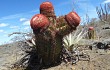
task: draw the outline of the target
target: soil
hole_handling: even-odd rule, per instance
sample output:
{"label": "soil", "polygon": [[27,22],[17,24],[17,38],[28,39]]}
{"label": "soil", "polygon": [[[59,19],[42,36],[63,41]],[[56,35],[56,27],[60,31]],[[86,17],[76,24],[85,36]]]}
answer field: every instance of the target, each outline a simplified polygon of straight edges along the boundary
{"label": "soil", "polygon": [[[88,49],[86,49],[82,50],[82,51],[90,56],[90,60],[88,61],[83,60],[79,60],[77,63],[72,65],[72,64],[68,62],[69,63],[64,63],[63,61],[60,65],[48,68],[49,69],[41,69],[44,70],[110,70],[110,50],[109,48],[104,50],[105,49],[99,49],[94,47],[92,50]],[[25,55],[25,53],[19,48],[21,47],[17,47],[18,45],[17,43],[13,43],[13,44],[4,45],[0,46],[0,70],[11,70],[9,69],[12,65],[13,64]],[[110,41],[110,29],[103,30],[103,27],[102,30],[98,31],[99,32],[98,34],[101,38],[102,36],[102,40],[101,39],[98,41],[103,41],[103,40],[108,39],[109,43]],[[79,42],[82,43],[85,47],[85,44],[92,43],[87,40],[82,41],[84,42]],[[18,70],[20,70],[19,68]]]}
{"label": "soil", "polygon": [[[72,64],[68,62],[69,63],[64,63],[63,61],[60,65],[48,68],[49,69],[41,69],[44,70],[110,70],[110,50],[109,49],[103,50],[105,49],[101,49],[93,48],[92,50],[88,49],[83,50],[83,52],[89,55],[90,56],[90,60],[88,61],[83,60],[79,60],[77,63],[72,65]],[[0,55],[1,56],[0,59],[0,64],[1,62],[0,66],[0,70],[10,70],[8,69],[11,65],[12,64],[16,61],[20,59],[23,55],[23,52],[20,52],[20,49],[19,52],[20,53],[14,52],[13,51],[14,54],[17,53],[16,55],[12,55],[11,52],[10,53],[12,47],[7,47],[10,48],[10,49],[7,49],[9,52],[3,51],[3,47],[4,48],[3,46],[2,51],[2,55]],[[15,60],[15,57],[17,57],[17,60]],[[6,48],[4,49],[5,51],[6,49]],[[3,52],[5,53],[4,55]]]}
{"label": "soil", "polygon": [[85,50],[84,52],[88,54],[89,56],[90,54],[90,61],[86,61],[82,60],[79,61],[75,64],[71,65],[71,63],[66,63],[68,64],[63,63],[58,66],[46,69],[43,70],[110,70],[110,50],[96,49],[92,49],[94,50]]}

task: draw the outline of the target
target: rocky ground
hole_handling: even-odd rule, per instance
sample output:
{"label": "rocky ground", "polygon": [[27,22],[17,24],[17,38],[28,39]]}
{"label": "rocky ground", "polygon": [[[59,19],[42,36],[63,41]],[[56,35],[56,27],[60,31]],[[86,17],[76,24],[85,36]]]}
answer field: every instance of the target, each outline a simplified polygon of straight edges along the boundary
{"label": "rocky ground", "polygon": [[19,49],[21,48],[17,47],[16,48],[17,43],[13,44],[9,44],[0,46],[0,70],[9,70],[9,69],[12,65],[13,64],[17,61],[24,56],[24,52]]}
{"label": "rocky ground", "polygon": [[[109,48],[105,50],[103,49],[93,48],[92,50],[88,49],[83,50],[83,52],[90,56],[90,60],[88,61],[84,60],[80,60],[75,64],[72,65],[72,64],[68,62],[68,63],[65,64],[63,61],[60,65],[46,69],[41,69],[44,70],[110,70],[110,52]],[[16,45],[8,45],[7,47],[5,46],[0,46],[0,70],[9,70],[9,67],[13,65],[12,64],[24,56],[24,52],[22,52],[19,48],[13,47]]]}
{"label": "rocky ground", "polygon": [[[77,63],[72,65],[71,63],[66,63],[66,65],[63,61],[60,65],[48,68],[49,69],[41,69],[44,70],[110,70],[110,48],[106,49],[100,49],[96,47],[92,47],[92,50],[87,48],[89,47],[85,45],[89,45],[87,44],[91,45],[94,42],[96,41],[84,40],[83,39],[80,43],[84,46],[85,46],[86,49],[80,50],[82,51],[88,55],[90,56],[90,60],[88,61],[83,60],[79,60]],[[21,48],[18,43],[13,43],[15,44],[9,44],[0,46],[0,70],[11,70],[13,69],[9,69],[12,65],[13,64],[24,56],[25,54],[21,49]],[[109,42],[110,45],[110,43],[110,29],[102,29],[107,26],[109,25],[106,25],[99,29],[99,32],[97,28],[96,27],[99,38],[101,37],[103,39],[98,39],[97,41],[99,42],[100,41],[104,43],[105,43]],[[82,48],[82,46],[79,47]],[[20,70],[22,69],[17,69]]]}
{"label": "rocky ground", "polygon": [[89,56],[90,54],[90,61],[80,60],[75,64],[72,65],[68,63],[66,64],[62,63],[61,65],[47,69],[43,69],[46,70],[110,70],[110,50],[96,49],[92,49],[94,50],[85,50],[84,52],[88,54]]}

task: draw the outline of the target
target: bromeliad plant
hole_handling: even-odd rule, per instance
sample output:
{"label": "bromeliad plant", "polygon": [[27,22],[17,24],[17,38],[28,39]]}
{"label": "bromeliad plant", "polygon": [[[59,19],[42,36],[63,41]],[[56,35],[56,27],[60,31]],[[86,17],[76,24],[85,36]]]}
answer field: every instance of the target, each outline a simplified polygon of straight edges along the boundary
{"label": "bromeliad plant", "polygon": [[[81,20],[77,13],[74,11],[73,11],[68,14],[64,16],[61,16],[57,18],[54,12],[54,8],[51,2],[43,2],[40,6],[40,14],[35,14],[37,15],[33,16],[30,22],[30,25],[33,30],[33,32],[35,36],[35,44],[37,45],[35,45],[37,53],[35,54],[39,54],[38,55],[42,61],[42,64],[47,66],[48,65],[52,65],[58,63],[60,60],[61,54],[62,56],[63,42],[63,37],[71,33],[75,30],[76,30],[76,27],[80,24],[80,20]],[[79,38],[79,36],[82,34],[80,34],[76,37],[76,36],[73,37]]]}
{"label": "bromeliad plant", "polygon": [[63,44],[65,48],[66,48],[70,51],[74,51],[72,50],[76,47],[72,47],[79,44],[81,42],[78,42],[82,40],[82,38],[86,37],[88,32],[88,28],[86,27],[83,28],[82,29],[80,28],[76,30],[76,31],[71,33],[63,38],[64,44]]}

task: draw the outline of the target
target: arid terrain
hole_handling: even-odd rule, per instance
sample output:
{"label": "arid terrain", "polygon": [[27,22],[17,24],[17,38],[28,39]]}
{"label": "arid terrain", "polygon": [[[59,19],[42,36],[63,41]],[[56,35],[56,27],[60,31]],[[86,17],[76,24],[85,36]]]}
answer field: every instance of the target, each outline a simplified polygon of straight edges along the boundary
{"label": "arid terrain", "polygon": [[[90,56],[90,60],[80,60],[74,64],[73,65],[70,63],[69,62],[67,63],[62,62],[60,65],[46,69],[41,69],[44,70],[110,70],[110,50],[109,48],[104,50],[105,49],[99,49],[95,47],[92,48],[92,50],[90,49],[86,46],[86,49],[84,50],[82,50],[82,52]],[[9,69],[12,65],[12,64],[24,56],[26,54],[22,51],[21,51],[19,47],[15,47],[17,44],[18,43],[11,45],[0,46],[0,64],[1,62],[0,66],[0,70],[9,70]],[[84,48],[82,45],[81,49]]]}
{"label": "arid terrain", "polygon": [[90,54],[90,61],[79,60],[77,63],[72,65],[68,63],[66,64],[62,63],[61,65],[47,69],[44,70],[110,70],[110,50],[96,49],[92,49],[94,50],[85,50],[84,52],[88,54],[89,56]]}
{"label": "arid terrain", "polygon": [[[95,45],[94,47],[93,43],[95,42],[108,43],[110,46],[110,29],[103,29],[103,27],[106,27],[106,25],[102,25],[104,26],[101,28],[97,27],[96,28],[98,32],[97,32],[99,37],[100,37],[102,38],[93,40],[85,39],[84,40],[82,39],[79,43],[83,45],[78,49],[82,49],[80,51],[86,54],[90,57],[90,58],[89,62],[88,60],[80,60],[74,64],[73,65],[70,63],[69,62],[67,63],[62,62],[60,65],[52,67],[45,69],[41,69],[44,70],[110,70],[110,48],[103,49],[105,48],[99,49],[97,44],[97,46]],[[13,70],[9,68],[16,62],[19,61],[22,57],[26,55],[27,54],[23,51],[23,47],[19,47],[21,46],[21,44],[17,42],[15,43],[3,45],[0,46],[0,70]],[[104,33],[101,32],[104,31]],[[92,46],[91,48],[89,47]],[[22,69],[17,69],[20,70]],[[99,28],[99,32],[98,30]],[[100,48],[100,45],[99,46]]]}

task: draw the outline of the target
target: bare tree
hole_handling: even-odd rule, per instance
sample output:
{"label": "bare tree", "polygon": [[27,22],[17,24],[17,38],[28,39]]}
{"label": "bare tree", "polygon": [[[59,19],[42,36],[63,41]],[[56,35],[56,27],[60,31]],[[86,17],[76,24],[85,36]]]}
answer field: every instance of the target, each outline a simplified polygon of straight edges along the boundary
{"label": "bare tree", "polygon": [[104,4],[104,6],[103,8],[101,4],[100,3],[100,7],[96,7],[96,11],[100,20],[105,23],[108,23],[108,16],[110,9],[110,4]]}
{"label": "bare tree", "polygon": [[35,45],[35,41],[34,34],[32,32],[32,31],[28,32],[14,32],[8,35],[9,37],[15,35],[11,40],[11,41],[16,42],[18,42],[18,45],[16,46],[18,46],[24,51],[28,51],[30,47],[31,48]]}

